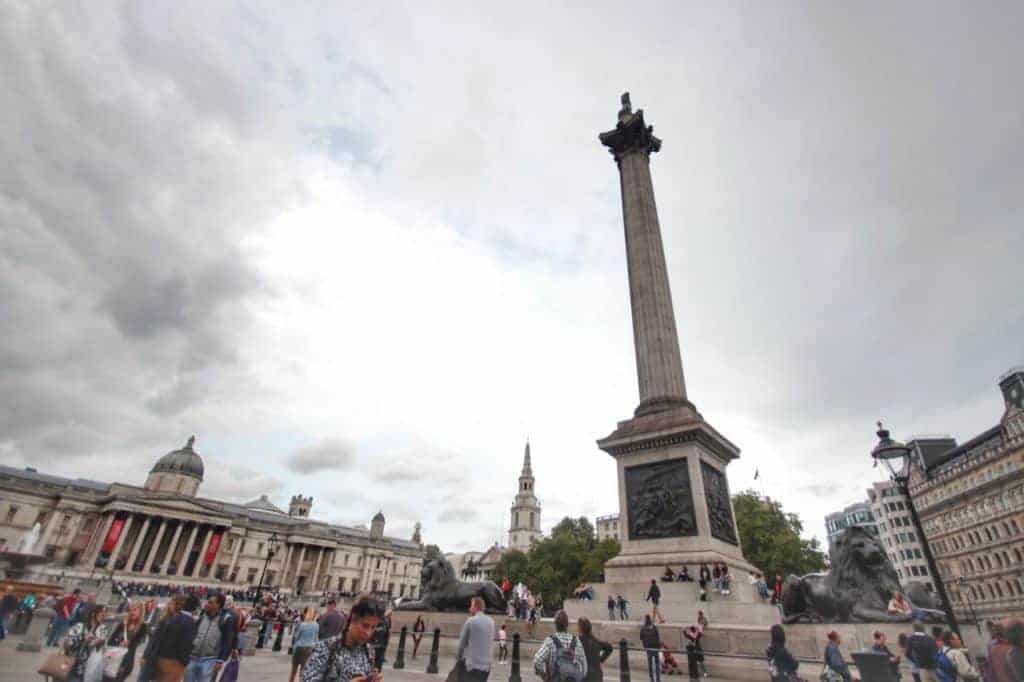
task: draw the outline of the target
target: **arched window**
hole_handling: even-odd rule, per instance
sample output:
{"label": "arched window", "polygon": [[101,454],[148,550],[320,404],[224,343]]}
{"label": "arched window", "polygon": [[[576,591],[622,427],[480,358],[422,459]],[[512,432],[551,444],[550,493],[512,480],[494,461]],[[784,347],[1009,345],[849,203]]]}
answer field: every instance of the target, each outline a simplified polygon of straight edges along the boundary
{"label": "arched window", "polygon": [[1020,550],[1015,548],[1013,551],[1014,551],[1015,558],[1018,563],[1024,561],[1024,556],[1023,558]]}

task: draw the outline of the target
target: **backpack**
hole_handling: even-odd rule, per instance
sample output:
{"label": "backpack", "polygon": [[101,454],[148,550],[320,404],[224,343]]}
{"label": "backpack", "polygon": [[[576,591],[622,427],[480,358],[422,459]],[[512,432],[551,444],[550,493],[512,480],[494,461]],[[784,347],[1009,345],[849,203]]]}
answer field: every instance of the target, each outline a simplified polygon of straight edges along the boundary
{"label": "backpack", "polygon": [[549,655],[547,666],[547,673],[546,682],[581,682],[584,676],[582,667],[576,656],[577,637],[573,636],[569,646],[565,647],[556,635],[551,635],[551,639],[554,645],[554,649]]}
{"label": "backpack", "polygon": [[948,657],[945,651],[938,651],[935,657],[935,672],[939,682],[955,682],[958,678],[957,672],[952,662]]}
{"label": "backpack", "polygon": [[911,637],[911,647],[910,651],[912,660],[920,669],[934,669],[936,665],[939,651],[934,639],[926,635],[920,634],[916,634]]}

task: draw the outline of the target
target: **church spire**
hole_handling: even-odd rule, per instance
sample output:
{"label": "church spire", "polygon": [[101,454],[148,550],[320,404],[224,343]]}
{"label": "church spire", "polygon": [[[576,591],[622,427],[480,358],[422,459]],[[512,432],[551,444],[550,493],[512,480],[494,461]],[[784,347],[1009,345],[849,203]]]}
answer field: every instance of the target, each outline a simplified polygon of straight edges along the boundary
{"label": "church spire", "polygon": [[522,472],[521,476],[524,477],[532,477],[532,475],[530,445],[528,438],[525,447],[524,460]]}

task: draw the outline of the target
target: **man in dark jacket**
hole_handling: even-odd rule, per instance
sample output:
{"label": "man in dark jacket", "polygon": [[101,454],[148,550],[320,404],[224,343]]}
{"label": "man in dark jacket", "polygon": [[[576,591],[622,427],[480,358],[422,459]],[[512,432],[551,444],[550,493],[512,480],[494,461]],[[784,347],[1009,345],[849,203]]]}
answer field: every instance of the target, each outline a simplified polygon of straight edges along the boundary
{"label": "man in dark jacket", "polygon": [[665,621],[659,610],[659,605],[661,592],[656,580],[652,579],[650,588],[644,601],[652,601],[652,619],[656,619],[660,623],[664,623]]}
{"label": "man in dark jacket", "polygon": [[657,628],[653,623],[650,615],[645,615],[645,619],[644,624],[641,628],[640,635],[641,642],[646,651],[649,676],[651,682],[660,682],[660,660],[659,656],[661,645],[660,635]]}
{"label": "man in dark jacket", "polygon": [[925,633],[924,626],[920,623],[915,623],[913,627],[913,634],[908,638],[907,651],[907,657],[918,667],[920,676],[922,682],[937,682],[935,658],[939,650],[931,636]]}
{"label": "man in dark jacket", "polygon": [[224,663],[228,660],[236,647],[237,627],[233,614],[224,608],[224,595],[216,593],[208,598],[202,614],[195,625],[195,633],[185,677],[186,682],[211,682],[215,679]]}

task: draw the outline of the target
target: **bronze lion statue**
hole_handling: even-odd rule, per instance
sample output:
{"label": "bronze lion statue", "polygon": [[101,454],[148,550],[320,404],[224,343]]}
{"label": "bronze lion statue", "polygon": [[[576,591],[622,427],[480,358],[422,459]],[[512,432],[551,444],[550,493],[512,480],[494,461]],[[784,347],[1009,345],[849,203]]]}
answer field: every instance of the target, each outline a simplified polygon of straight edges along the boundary
{"label": "bronze lion statue", "polygon": [[[854,622],[893,622],[908,621],[911,617],[887,613],[888,605],[893,593],[901,591],[897,574],[878,538],[870,532],[860,527],[850,527],[836,541],[832,550],[833,564],[829,573],[814,573],[801,576],[790,575],[783,588],[782,601],[785,622],[835,623]],[[922,620],[929,622],[944,622],[944,614],[938,610],[916,606],[909,596],[903,593]],[[928,600],[918,585],[913,591],[920,602],[931,601],[926,605],[934,607],[934,600]]]}
{"label": "bronze lion statue", "polygon": [[401,610],[420,611],[467,611],[471,598],[478,596],[483,599],[486,611],[490,613],[505,613],[505,602],[500,588],[492,581],[474,582],[463,582],[456,579],[454,569],[449,561],[443,557],[438,557],[426,563],[422,568],[421,575],[424,585],[420,599],[402,602],[397,608]]}

